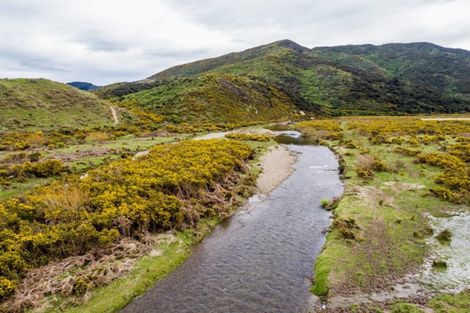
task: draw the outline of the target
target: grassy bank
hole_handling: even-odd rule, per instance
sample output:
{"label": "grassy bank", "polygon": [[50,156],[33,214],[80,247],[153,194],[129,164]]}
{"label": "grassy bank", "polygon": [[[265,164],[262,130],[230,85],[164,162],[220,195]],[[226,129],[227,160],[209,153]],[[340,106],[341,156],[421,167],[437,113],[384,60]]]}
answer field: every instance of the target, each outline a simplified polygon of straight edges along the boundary
{"label": "grassy bank", "polygon": [[342,199],[333,205],[334,221],[327,238],[324,248],[315,265],[314,293],[327,299],[361,293],[367,293],[389,289],[407,274],[413,272],[423,261],[428,249],[425,239],[434,234],[428,223],[427,214],[438,216],[462,209],[468,209],[469,198],[468,155],[470,149],[467,135],[470,131],[470,122],[452,122],[422,121],[412,118],[357,118],[304,122],[297,125],[305,135],[318,142],[329,146],[340,156],[346,188]]}

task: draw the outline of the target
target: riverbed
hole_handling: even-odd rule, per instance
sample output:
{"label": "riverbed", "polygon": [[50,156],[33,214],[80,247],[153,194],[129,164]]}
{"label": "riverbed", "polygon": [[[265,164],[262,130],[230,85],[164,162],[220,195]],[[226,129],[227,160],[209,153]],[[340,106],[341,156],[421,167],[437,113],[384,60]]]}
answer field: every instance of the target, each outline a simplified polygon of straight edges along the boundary
{"label": "riverbed", "polygon": [[331,222],[331,214],[320,206],[320,199],[337,197],[342,193],[343,187],[338,170],[338,163],[334,154],[327,147],[291,144],[286,146],[291,152],[297,154],[297,158],[292,175],[268,195],[256,195],[249,200],[246,206],[226,222],[218,226],[211,235],[202,242],[187,261],[167,277],[159,282],[143,296],[135,300],[125,308],[122,312],[179,312],[205,313],[210,312],[304,312],[312,296],[310,292],[313,265],[324,243],[326,231]]}

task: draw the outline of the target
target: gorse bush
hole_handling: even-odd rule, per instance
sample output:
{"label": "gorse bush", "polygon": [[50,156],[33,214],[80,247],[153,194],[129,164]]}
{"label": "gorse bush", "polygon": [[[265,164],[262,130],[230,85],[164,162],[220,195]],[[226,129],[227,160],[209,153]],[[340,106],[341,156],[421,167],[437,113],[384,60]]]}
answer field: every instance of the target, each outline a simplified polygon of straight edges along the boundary
{"label": "gorse bush", "polygon": [[443,153],[423,153],[417,155],[417,162],[424,163],[440,167],[444,169],[444,173],[435,177],[435,182],[443,186],[441,186],[430,189],[431,193],[437,196],[456,203],[470,203],[470,167],[460,158],[454,155]]}
{"label": "gorse bush", "polygon": [[34,177],[41,178],[53,176],[58,175],[66,170],[66,167],[61,160],[51,159],[38,162],[30,163],[32,162],[27,162],[15,165],[8,169],[7,172],[8,176],[14,178],[19,178]]}
{"label": "gorse bush", "polygon": [[460,143],[452,145],[448,148],[449,155],[450,154],[457,157],[466,162],[470,162],[470,144],[468,143]]}
{"label": "gorse bush", "polygon": [[60,160],[52,159],[35,162],[28,161],[21,163],[14,164],[16,163],[9,164],[8,162],[22,162],[25,158],[37,160],[35,154],[31,154],[27,156],[25,155],[13,160],[9,159],[4,163],[0,163],[0,186],[9,186],[15,182],[21,182],[31,178],[46,178],[56,176],[69,171],[69,168]]}
{"label": "gorse bush", "polygon": [[[375,136],[382,135],[396,136],[401,135],[420,135],[420,141],[426,143],[443,140],[444,139],[443,135],[451,135],[464,134],[468,133],[469,127],[469,123],[465,121],[436,121],[424,120],[414,117],[384,117],[376,118],[372,117],[360,118],[346,118],[349,128],[358,131],[364,135],[371,135]],[[426,135],[434,135],[432,136],[424,136]]]}
{"label": "gorse bush", "polygon": [[87,176],[81,179],[74,176],[38,189],[30,194],[8,201],[0,206],[0,299],[12,293],[16,284],[27,269],[46,264],[51,260],[84,253],[92,248],[115,242],[119,237],[129,236],[137,238],[146,232],[154,232],[195,225],[201,217],[218,216],[225,216],[237,197],[235,185],[240,182],[241,174],[246,170],[245,161],[252,157],[254,151],[248,146],[238,141],[224,140],[209,140],[205,141],[192,141],[157,146],[146,156],[135,160],[129,159],[120,160],[89,172]]}
{"label": "gorse bush", "polygon": [[462,160],[455,156],[443,153],[425,153],[417,155],[417,162],[424,163],[444,168],[453,169],[464,168],[466,165]]}
{"label": "gorse bush", "polygon": [[272,139],[271,138],[271,137],[267,135],[254,133],[230,133],[225,135],[225,137],[231,139],[235,140],[248,141],[253,141],[266,142]]}

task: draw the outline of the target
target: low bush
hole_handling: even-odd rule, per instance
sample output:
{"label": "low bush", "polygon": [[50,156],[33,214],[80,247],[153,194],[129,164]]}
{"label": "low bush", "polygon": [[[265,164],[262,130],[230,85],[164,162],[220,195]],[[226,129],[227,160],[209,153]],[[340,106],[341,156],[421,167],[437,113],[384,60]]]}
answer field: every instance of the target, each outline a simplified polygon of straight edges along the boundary
{"label": "low bush", "polygon": [[358,176],[358,177],[365,178],[372,178],[373,176],[373,172],[376,171],[386,171],[388,170],[386,166],[381,160],[374,156],[366,155],[359,155],[356,163],[355,170]]}
{"label": "low bush", "polygon": [[61,173],[67,170],[67,168],[62,161],[54,159],[50,159],[39,162],[27,162],[19,164],[4,168],[3,171],[0,171],[0,176],[11,178],[18,178],[22,179],[31,177],[42,178],[59,175]]}
{"label": "low bush", "polygon": [[440,271],[443,271],[447,269],[447,263],[445,261],[439,260],[434,260],[432,264],[433,269]]}
{"label": "low bush", "polygon": [[298,129],[314,143],[319,143],[324,140],[339,140],[343,138],[343,135],[341,127],[341,121],[332,119],[327,119],[323,120],[315,120],[300,122],[294,126]]}
{"label": "low bush", "polygon": [[426,153],[417,155],[417,162],[424,163],[440,167],[444,169],[444,173],[435,177],[435,182],[441,185],[443,185],[430,189],[431,193],[437,196],[455,203],[470,203],[470,168],[463,160],[456,156],[444,153]]}
{"label": "low bush", "polygon": [[450,244],[452,237],[452,233],[448,230],[446,229],[441,232],[435,237],[441,244]]}
{"label": "low bush", "polygon": [[247,141],[251,141],[266,142],[271,140],[271,136],[263,134],[251,133],[230,133],[225,135],[225,137],[231,139],[236,140]]}
{"label": "low bush", "polygon": [[[139,238],[146,232],[158,232],[173,228],[189,227],[195,225],[201,217],[226,216],[237,200],[236,186],[241,182],[241,175],[246,169],[245,162],[253,156],[253,150],[247,145],[233,140],[207,140],[205,141],[189,141],[176,144],[158,145],[146,156],[135,160],[129,159],[120,160],[89,172],[87,176],[82,178],[72,176],[36,190],[30,194],[0,204],[0,300],[13,292],[16,284],[27,269],[47,264],[51,260],[84,253],[95,247],[105,246],[123,237]],[[77,293],[83,292],[83,285],[77,285]],[[43,172],[37,168],[35,174]]]}
{"label": "low bush", "polygon": [[438,166],[444,168],[452,169],[465,168],[466,166],[464,162],[459,158],[453,155],[442,153],[422,153],[417,155],[417,161],[420,163],[425,163],[431,165]]}
{"label": "low bush", "polygon": [[351,218],[336,218],[333,222],[333,228],[337,230],[343,239],[356,239],[356,236],[355,231],[359,230],[360,229],[356,222],[353,218],[349,217]]}

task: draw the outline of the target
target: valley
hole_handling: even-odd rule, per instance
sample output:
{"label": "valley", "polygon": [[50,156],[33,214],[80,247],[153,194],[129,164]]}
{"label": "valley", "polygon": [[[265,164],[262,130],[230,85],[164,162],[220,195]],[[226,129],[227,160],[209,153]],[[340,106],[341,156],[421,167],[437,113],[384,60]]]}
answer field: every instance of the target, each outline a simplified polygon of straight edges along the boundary
{"label": "valley", "polygon": [[423,43],[306,48],[286,39],[251,49],[173,67],[138,81],[113,84],[101,87],[81,82],[64,84],[44,79],[0,79],[0,312],[286,312],[469,312],[470,280],[468,244],[470,204],[470,52]]}

